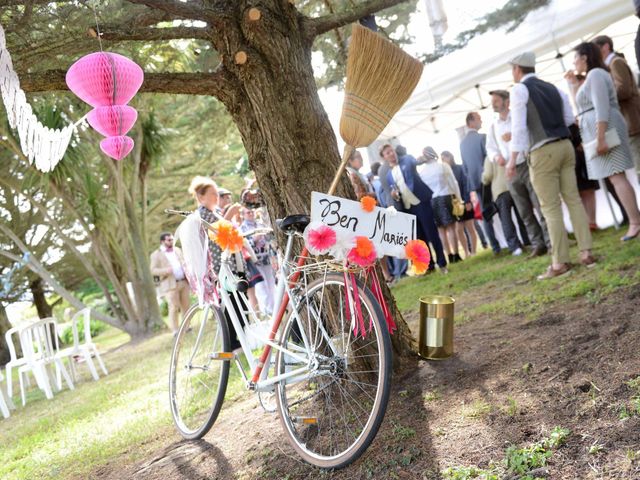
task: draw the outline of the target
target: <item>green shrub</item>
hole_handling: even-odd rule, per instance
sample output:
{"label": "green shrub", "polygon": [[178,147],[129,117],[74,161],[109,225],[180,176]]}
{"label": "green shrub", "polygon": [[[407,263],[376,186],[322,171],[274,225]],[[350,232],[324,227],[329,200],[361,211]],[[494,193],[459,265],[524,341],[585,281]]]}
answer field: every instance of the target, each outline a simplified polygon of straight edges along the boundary
{"label": "green shrub", "polygon": [[[98,320],[92,319],[90,321],[90,331],[91,337],[95,337],[105,330],[108,326],[103,322]],[[64,330],[60,336],[61,341],[66,345],[73,345],[73,331],[71,325]],[[79,341],[82,342],[84,341],[84,322],[78,322],[78,329]]]}

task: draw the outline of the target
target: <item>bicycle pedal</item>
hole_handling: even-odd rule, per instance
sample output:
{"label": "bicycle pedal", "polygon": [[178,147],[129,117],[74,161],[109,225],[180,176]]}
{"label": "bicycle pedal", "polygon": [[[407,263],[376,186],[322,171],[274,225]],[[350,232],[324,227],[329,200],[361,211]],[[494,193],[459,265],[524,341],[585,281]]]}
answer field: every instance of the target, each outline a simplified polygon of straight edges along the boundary
{"label": "bicycle pedal", "polygon": [[318,418],[316,417],[294,417],[294,419],[293,419],[295,423],[300,423],[304,425],[317,425],[318,423]]}
{"label": "bicycle pedal", "polygon": [[209,358],[213,360],[231,360],[235,358],[235,354],[232,352],[215,352],[211,354],[210,353]]}

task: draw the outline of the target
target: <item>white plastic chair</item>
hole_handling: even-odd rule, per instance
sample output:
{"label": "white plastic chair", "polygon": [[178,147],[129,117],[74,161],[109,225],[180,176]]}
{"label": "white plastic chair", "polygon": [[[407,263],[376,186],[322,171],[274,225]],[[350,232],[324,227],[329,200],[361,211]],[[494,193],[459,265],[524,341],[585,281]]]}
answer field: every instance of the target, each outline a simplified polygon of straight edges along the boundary
{"label": "white plastic chair", "polygon": [[[24,352],[22,357],[18,358],[15,345],[13,342],[14,335],[20,343],[20,330],[25,327],[14,327],[5,332],[5,337],[6,343],[9,349],[10,357],[10,361],[5,365],[6,370],[7,392],[8,397],[12,398],[13,394],[12,375],[12,368],[20,367],[26,364],[26,359],[24,356]],[[31,384],[27,375],[27,385]]]}
{"label": "white plastic chair", "polygon": [[2,385],[2,382],[4,378],[2,373],[0,370],[0,412],[4,418],[8,418],[10,415],[10,409],[15,408],[11,400],[11,397],[7,396],[7,394]]}
{"label": "white plastic chair", "polygon": [[[90,329],[90,308],[86,308],[77,312],[72,318],[73,346],[60,351],[58,355],[62,357],[68,357],[71,370],[75,381],[75,368],[73,364],[73,356],[83,356],[89,370],[94,380],[98,381],[99,377],[91,356],[94,355],[104,375],[108,375],[107,370],[101,358],[96,346],[92,341]],[[81,320],[83,322],[84,332],[84,341],[80,343],[78,325]],[[61,384],[60,371],[57,375],[58,386]]]}
{"label": "white plastic chair", "polygon": [[57,355],[57,346],[56,323],[55,319],[44,319],[20,330],[20,339],[26,364],[18,368],[20,384],[22,404],[26,403],[24,384],[24,375],[31,369],[40,388],[44,390],[47,399],[52,399],[53,395],[49,378],[48,367],[53,364],[61,373],[70,390],[75,389],[72,381],[62,361],[62,356]]}

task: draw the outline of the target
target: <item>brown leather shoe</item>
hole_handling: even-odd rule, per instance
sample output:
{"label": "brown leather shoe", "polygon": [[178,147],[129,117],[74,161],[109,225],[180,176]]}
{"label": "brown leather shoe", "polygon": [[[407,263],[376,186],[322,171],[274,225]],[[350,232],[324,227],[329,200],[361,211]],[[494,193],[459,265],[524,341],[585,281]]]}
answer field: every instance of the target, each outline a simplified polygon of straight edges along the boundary
{"label": "brown leather shoe", "polygon": [[585,258],[580,260],[581,264],[588,268],[592,268],[596,266],[597,264],[597,260],[594,256],[590,255],[589,256]]}
{"label": "brown leather shoe", "polygon": [[572,267],[568,264],[566,262],[563,266],[558,269],[554,269],[553,266],[549,266],[545,273],[538,276],[536,279],[540,281],[560,277],[570,273]]}
{"label": "brown leather shoe", "polygon": [[533,258],[546,255],[548,251],[547,247],[545,246],[540,246],[533,248],[528,258]]}

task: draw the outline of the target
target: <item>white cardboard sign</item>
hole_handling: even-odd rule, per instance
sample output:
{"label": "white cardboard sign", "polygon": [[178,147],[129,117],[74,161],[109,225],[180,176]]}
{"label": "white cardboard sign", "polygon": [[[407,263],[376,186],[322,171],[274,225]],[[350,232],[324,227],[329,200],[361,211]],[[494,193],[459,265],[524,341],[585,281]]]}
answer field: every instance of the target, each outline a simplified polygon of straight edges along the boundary
{"label": "white cardboard sign", "polygon": [[319,221],[333,228],[340,235],[364,236],[370,239],[378,252],[382,252],[386,255],[402,258],[406,258],[404,247],[407,242],[416,238],[416,219],[415,215],[408,214],[376,207],[372,212],[367,212],[362,209],[360,202],[354,201],[317,192],[312,192],[311,203],[311,222]]}

